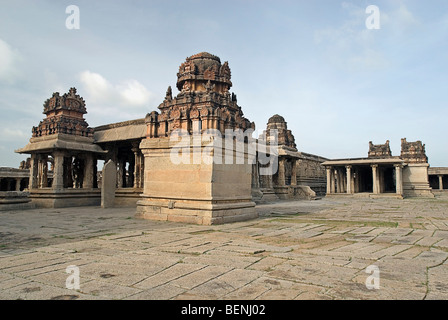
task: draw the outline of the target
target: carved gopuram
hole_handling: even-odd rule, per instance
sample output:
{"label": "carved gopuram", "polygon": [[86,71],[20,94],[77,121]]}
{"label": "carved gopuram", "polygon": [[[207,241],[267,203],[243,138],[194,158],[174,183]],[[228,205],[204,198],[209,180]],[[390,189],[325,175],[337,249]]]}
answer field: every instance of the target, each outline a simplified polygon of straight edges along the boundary
{"label": "carved gopuram", "polygon": [[[232,85],[230,69],[227,62],[222,64],[219,58],[208,53],[199,53],[188,58],[179,68],[177,87],[180,92],[174,98],[170,86],[165,98],[158,108],[160,112],[154,111],[148,114],[145,119],[147,126],[146,138],[139,144],[144,157],[144,186],[142,199],[137,202],[137,217],[148,219],[176,221],[208,225],[245,220],[257,217],[251,194],[251,179],[252,165],[249,158],[254,157],[256,152],[250,152],[244,136],[241,140],[232,136],[236,131],[243,132],[247,129],[254,129],[254,124],[244,117],[241,108],[237,104],[236,95],[228,92]],[[236,142],[242,143],[243,149],[235,148]],[[209,161],[204,161],[204,154],[208,157]],[[226,156],[230,153],[230,159]]]}
{"label": "carved gopuram", "polygon": [[428,181],[428,160],[425,153],[425,148],[420,141],[407,143],[406,139],[402,139],[402,145],[401,156],[392,156],[388,140],[384,145],[375,145],[369,141],[369,147],[368,158],[364,158],[342,159],[327,161],[322,164],[326,167],[327,177],[327,195],[349,195],[356,194],[373,197],[386,196],[393,196],[399,198],[417,196],[422,196],[433,197]]}
{"label": "carved gopuram", "polygon": [[[26,146],[15,152],[30,154],[29,183],[28,187],[32,201],[37,207],[62,207],[86,205],[96,205],[100,203],[100,193],[98,189],[96,176],[97,172],[97,158],[104,153],[100,146],[94,144],[93,131],[82,116],[87,113],[84,99],[77,95],[75,88],[71,88],[68,93],[61,96],[56,93],[44,103],[44,112],[46,116],[37,127],[32,127],[32,137]],[[52,179],[48,176],[51,171]]]}
{"label": "carved gopuram", "polygon": [[[271,201],[281,199],[311,199],[319,195],[325,194],[325,168],[320,164],[329,159],[297,151],[295,139],[291,131],[287,127],[287,123],[282,116],[276,114],[268,120],[267,127],[263,134],[263,140],[272,142],[272,139],[277,139],[278,148],[277,152],[278,160],[278,169],[271,175],[260,175],[260,169],[262,161],[257,161],[253,167],[253,173],[252,192],[255,202]],[[256,155],[260,158],[260,150]]]}

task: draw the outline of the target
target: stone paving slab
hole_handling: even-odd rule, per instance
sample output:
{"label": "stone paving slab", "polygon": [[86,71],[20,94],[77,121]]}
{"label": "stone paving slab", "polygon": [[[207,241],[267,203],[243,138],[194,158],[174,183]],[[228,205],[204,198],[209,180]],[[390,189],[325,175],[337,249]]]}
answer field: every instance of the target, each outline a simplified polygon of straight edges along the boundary
{"label": "stone paving slab", "polygon": [[[318,201],[286,201],[256,206],[261,218],[254,220],[214,226],[202,226],[171,222],[163,222],[134,219],[132,208],[117,208],[103,209],[96,207],[53,209],[38,209],[0,213],[0,299],[227,299],[257,300],[278,299],[284,300],[331,299],[448,299],[448,216],[446,210],[448,195],[440,194],[434,199],[368,199],[345,197],[324,198]],[[80,290],[66,289],[67,272],[65,268],[70,265],[78,266],[80,274]],[[380,290],[368,290],[365,284],[369,275],[365,269],[373,264],[380,269]]]}

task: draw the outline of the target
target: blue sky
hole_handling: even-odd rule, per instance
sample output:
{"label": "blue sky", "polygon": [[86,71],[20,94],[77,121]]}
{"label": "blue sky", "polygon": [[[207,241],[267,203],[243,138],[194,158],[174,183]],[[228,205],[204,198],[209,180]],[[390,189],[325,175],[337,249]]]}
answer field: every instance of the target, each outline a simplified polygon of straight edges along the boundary
{"label": "blue sky", "polygon": [[[295,136],[298,150],[330,158],[367,157],[368,141],[378,144],[390,140],[393,155],[400,155],[400,138],[425,143],[431,166],[448,166],[447,122],[448,54],[448,2],[444,0],[344,1],[328,0],[306,1],[254,1],[248,0],[220,1],[74,1],[0,1],[0,166],[17,167],[26,156],[15,154],[14,150],[24,146],[30,138],[32,126],[36,126],[43,117],[43,102],[56,91],[64,94],[74,85],[87,104],[86,121],[92,126],[144,117],[162,102],[169,84],[175,89],[178,66],[189,56],[205,50],[228,62],[232,72],[232,88],[246,117],[255,122],[259,133],[265,128],[268,118],[276,113],[283,115]],[[68,30],[65,25],[68,5],[78,5],[80,12],[80,30]],[[381,30],[366,29],[367,5],[376,5],[380,10]]]}

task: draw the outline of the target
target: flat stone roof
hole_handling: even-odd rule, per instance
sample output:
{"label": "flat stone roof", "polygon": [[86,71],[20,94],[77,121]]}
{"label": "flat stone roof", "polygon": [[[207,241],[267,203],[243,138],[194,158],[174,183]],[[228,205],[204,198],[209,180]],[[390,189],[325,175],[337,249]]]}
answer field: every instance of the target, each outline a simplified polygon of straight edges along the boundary
{"label": "flat stone roof", "polygon": [[428,174],[431,175],[436,175],[440,174],[444,175],[448,175],[448,167],[429,167],[428,170]]}
{"label": "flat stone roof", "polygon": [[332,166],[355,165],[362,165],[385,164],[402,164],[405,162],[399,157],[392,157],[388,158],[358,158],[338,159],[332,160],[322,163],[322,165],[327,166]]}
{"label": "flat stone roof", "polygon": [[102,153],[108,152],[104,150],[99,146],[94,144],[92,137],[88,137],[65,134],[60,133],[56,134],[31,138],[29,143],[23,148],[14,151],[17,153],[23,153],[46,152],[46,151],[50,152],[57,149],[62,150],[70,150],[83,152]]}
{"label": "flat stone roof", "polygon": [[133,140],[145,138],[146,136],[146,128],[145,119],[144,118],[140,119],[132,120],[99,126],[94,128],[94,139],[95,143],[103,143],[115,141]]}
{"label": "flat stone roof", "polygon": [[29,169],[21,169],[6,167],[0,167],[0,178],[24,178],[29,177]]}

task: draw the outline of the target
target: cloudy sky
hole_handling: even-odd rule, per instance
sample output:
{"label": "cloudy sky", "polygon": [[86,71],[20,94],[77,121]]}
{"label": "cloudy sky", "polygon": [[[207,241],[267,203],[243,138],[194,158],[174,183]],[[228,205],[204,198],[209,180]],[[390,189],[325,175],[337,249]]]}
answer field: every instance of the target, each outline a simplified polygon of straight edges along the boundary
{"label": "cloudy sky", "polygon": [[[400,154],[400,139],[405,137],[410,141],[423,140],[431,166],[448,166],[447,120],[448,64],[448,2],[444,0],[346,0],[287,1],[239,0],[230,1],[190,0],[176,1],[122,0],[86,1],[0,0],[0,166],[17,167],[26,156],[15,154],[14,150],[26,145],[31,135],[31,130],[43,117],[43,102],[57,91],[62,94],[75,86],[88,105],[86,119],[91,127],[143,117],[162,102],[169,84],[175,89],[177,68],[189,56],[205,50],[228,62],[232,72],[232,88],[246,117],[255,122],[259,131],[263,130],[269,117],[276,113],[283,115],[295,136],[298,150],[330,158],[367,157],[368,141],[378,144],[390,140],[393,155]],[[70,5],[77,5],[80,15],[80,29],[68,29],[65,22],[70,15],[65,9]],[[365,11],[369,5],[376,5],[380,11],[380,29],[368,29],[365,22],[372,14]]]}

